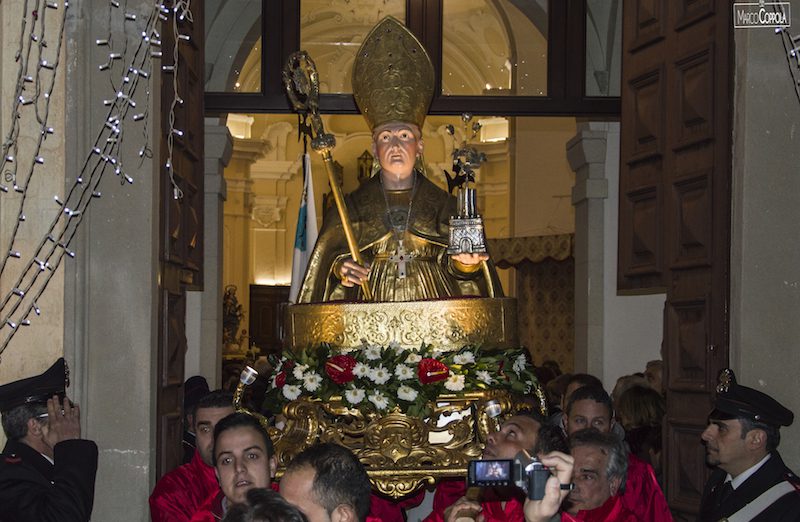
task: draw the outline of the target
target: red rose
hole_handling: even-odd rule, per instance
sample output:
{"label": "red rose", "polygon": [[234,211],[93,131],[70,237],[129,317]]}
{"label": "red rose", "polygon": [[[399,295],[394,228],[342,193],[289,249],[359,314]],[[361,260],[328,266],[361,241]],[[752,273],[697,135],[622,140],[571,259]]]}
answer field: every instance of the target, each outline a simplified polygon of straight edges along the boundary
{"label": "red rose", "polygon": [[279,389],[283,387],[285,385],[286,381],[286,371],[282,371],[276,376],[275,381],[275,387]]}
{"label": "red rose", "polygon": [[432,358],[423,358],[418,364],[418,378],[422,384],[428,384],[439,381],[446,380],[449,375],[449,368],[444,363]]}
{"label": "red rose", "polygon": [[343,385],[354,380],[353,369],[358,362],[352,356],[346,355],[335,355],[326,361],[325,366],[325,370],[332,381],[339,385]]}

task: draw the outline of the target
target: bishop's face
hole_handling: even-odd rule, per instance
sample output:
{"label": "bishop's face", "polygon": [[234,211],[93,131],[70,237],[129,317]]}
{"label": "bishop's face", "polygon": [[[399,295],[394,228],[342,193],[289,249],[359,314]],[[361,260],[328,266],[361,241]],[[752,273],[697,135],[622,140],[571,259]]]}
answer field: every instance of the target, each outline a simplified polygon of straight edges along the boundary
{"label": "bishop's face", "polygon": [[417,155],[422,153],[423,145],[418,127],[414,124],[404,123],[389,123],[378,126],[373,132],[373,152],[378,159],[382,170],[388,181],[394,182],[411,179]]}

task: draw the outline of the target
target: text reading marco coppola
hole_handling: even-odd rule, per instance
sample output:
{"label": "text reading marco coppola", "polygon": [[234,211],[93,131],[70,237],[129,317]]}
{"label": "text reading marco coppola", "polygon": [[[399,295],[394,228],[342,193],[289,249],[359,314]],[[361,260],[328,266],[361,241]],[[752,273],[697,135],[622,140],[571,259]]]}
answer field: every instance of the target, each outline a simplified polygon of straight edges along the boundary
{"label": "text reading marco coppola", "polygon": [[791,21],[790,6],[790,2],[765,2],[733,2],[733,20],[734,28],[785,28],[790,27]]}

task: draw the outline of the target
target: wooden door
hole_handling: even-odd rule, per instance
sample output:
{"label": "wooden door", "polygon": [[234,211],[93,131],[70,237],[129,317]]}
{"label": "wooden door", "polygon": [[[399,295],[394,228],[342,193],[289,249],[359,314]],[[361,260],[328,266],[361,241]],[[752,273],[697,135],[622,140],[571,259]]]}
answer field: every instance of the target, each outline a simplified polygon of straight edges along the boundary
{"label": "wooden door", "polygon": [[[187,347],[185,330],[186,290],[202,289],[204,170],[204,116],[203,101],[204,39],[203,2],[191,3],[191,20],[186,18],[178,23],[178,33],[190,38],[179,42],[176,71],[164,70],[161,74],[161,138],[160,142],[161,188],[159,256],[160,260],[159,299],[157,426],[157,478],[181,464],[182,413],[184,370],[184,358]],[[162,66],[175,66],[173,53],[176,37],[171,16],[162,26]],[[172,155],[173,175],[171,180],[167,167],[170,129],[169,114],[175,95],[174,80],[177,80],[177,93],[184,102],[175,104],[173,127],[182,133],[172,132]],[[182,196],[176,199],[173,179]]]}
{"label": "wooden door", "polygon": [[250,285],[250,308],[249,319],[250,341],[260,349],[262,354],[280,354],[283,348],[284,332],[284,321],[289,294],[289,286]]}
{"label": "wooden door", "polygon": [[694,520],[707,474],[700,436],[711,408],[717,372],[728,364],[728,324],[731,185],[732,37],[730,1],[724,0],[625,0],[623,14],[623,58],[618,286],[627,292],[666,290],[662,348],[667,386],[667,413],[664,430],[664,455],[667,499],[679,520]]}

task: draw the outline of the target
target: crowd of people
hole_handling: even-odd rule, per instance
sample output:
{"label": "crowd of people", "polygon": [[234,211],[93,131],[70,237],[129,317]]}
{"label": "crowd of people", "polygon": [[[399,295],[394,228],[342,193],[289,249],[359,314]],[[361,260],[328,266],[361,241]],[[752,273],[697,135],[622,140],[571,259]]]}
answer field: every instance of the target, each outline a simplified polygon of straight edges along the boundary
{"label": "crowd of people", "polygon": [[[520,461],[520,455],[537,457],[550,471],[542,500],[534,500],[518,485],[469,488],[465,479],[441,480],[433,491],[432,510],[424,522],[492,521],[667,521],[673,519],[657,478],[661,439],[640,434],[641,429],[657,429],[665,411],[657,371],[653,378],[627,385],[622,378],[611,396],[594,376],[579,373],[560,380],[562,392],[550,389],[553,412],[548,418],[535,411],[520,411],[506,418],[498,431],[489,435],[481,459]],[[276,521],[393,522],[404,518],[401,508],[419,503],[421,495],[398,504],[373,493],[367,471],[351,450],[333,443],[319,443],[306,448],[287,465],[279,482],[275,482],[277,468],[271,438],[256,416],[234,410],[232,393],[219,390],[190,395],[186,418],[193,443],[188,462],[163,476],[157,483],[149,499],[152,522],[247,522]],[[41,375],[0,386],[0,408],[7,444],[0,458],[0,519],[4,522],[84,522],[91,519],[98,454],[96,443],[80,437],[80,409],[65,396],[66,368],[62,359]],[[780,427],[792,424],[794,414],[766,393],[738,384],[727,369],[701,438],[713,473],[705,487],[698,520],[800,521],[800,482],[783,462],[778,451]]]}

